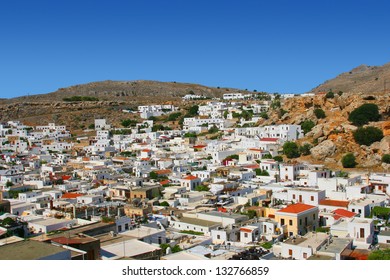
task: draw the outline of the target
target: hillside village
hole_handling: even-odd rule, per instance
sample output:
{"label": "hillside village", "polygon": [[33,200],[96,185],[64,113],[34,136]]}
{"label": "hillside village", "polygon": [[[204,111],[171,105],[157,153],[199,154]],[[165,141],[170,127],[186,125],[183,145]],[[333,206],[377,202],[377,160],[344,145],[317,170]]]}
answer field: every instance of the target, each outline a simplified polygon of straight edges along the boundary
{"label": "hillside village", "polygon": [[[193,93],[184,95],[181,104],[146,104],[122,111],[130,117],[121,120],[122,127],[113,124],[106,118],[100,118],[76,135],[63,124],[52,123],[36,126],[27,125],[17,120],[8,120],[0,125],[0,259],[115,260],[119,259],[198,260],[256,259],[273,260],[339,260],[366,259],[389,250],[390,238],[390,174],[388,170],[390,159],[387,132],[365,147],[367,154],[374,155],[381,172],[354,169],[348,160],[352,157],[362,161],[359,156],[342,149],[345,142],[331,145],[338,140],[325,133],[320,118],[308,126],[308,119],[316,120],[313,112],[298,121],[290,122],[294,112],[283,112],[283,105],[300,104],[302,96],[230,92],[217,99]],[[351,133],[361,128],[345,122],[342,131],[333,134]],[[343,152],[342,166],[334,159],[327,159],[335,154],[336,149]],[[324,93],[308,93],[303,97],[324,100]],[[305,156],[313,155],[317,162],[305,161]],[[324,163],[336,165],[334,170]],[[387,111],[378,111],[383,117]],[[336,96],[334,103],[342,98]]]}

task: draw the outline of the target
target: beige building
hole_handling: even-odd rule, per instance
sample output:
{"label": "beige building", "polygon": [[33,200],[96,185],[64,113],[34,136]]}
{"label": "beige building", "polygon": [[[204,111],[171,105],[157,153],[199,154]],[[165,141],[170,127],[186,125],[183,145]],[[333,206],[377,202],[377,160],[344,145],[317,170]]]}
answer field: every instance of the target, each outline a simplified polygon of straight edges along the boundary
{"label": "beige building", "polygon": [[318,207],[310,205],[299,203],[295,203],[297,204],[292,204],[282,209],[275,212],[275,220],[282,226],[286,226],[286,232],[289,236],[296,235],[303,235],[310,231],[314,231],[318,226],[319,222],[318,213]]}

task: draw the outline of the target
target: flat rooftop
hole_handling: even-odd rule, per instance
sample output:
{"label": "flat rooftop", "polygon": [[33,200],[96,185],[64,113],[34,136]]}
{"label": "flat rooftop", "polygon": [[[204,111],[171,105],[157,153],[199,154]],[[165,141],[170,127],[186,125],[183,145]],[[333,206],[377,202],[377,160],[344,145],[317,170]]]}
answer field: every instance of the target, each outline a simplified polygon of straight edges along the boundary
{"label": "flat rooftop", "polygon": [[204,220],[196,218],[182,217],[179,222],[186,223],[200,226],[204,226],[209,227],[221,225],[221,223],[212,221]]}
{"label": "flat rooftop", "polygon": [[323,247],[319,250],[317,251],[320,253],[324,253],[341,254],[351,242],[351,240],[343,238],[332,238],[329,243],[329,245],[321,246]]}
{"label": "flat rooftop", "polygon": [[[0,260],[35,260],[39,259],[66,251],[70,251],[57,246],[56,246],[43,242],[31,240],[25,240],[27,241],[22,241],[6,245],[0,247]],[[69,257],[70,260],[70,254]]]}
{"label": "flat rooftop", "polygon": [[215,211],[212,211],[208,212],[200,213],[202,214],[211,216],[227,218],[238,219],[243,218],[247,218],[247,216],[238,214],[231,213],[227,213]]}

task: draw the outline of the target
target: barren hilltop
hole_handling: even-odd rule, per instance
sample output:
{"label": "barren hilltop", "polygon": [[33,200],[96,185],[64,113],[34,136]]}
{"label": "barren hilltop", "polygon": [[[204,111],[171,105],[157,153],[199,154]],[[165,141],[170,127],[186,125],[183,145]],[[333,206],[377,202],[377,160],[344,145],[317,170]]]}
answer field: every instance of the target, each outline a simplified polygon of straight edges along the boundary
{"label": "barren hilltop", "polygon": [[310,91],[314,92],[327,92],[331,90],[335,92],[341,91],[345,92],[362,93],[366,94],[384,92],[386,87],[388,90],[390,87],[390,62],[381,66],[373,66],[361,65],[355,68],[350,71],[343,73],[339,75],[333,79],[326,81],[320,85]]}

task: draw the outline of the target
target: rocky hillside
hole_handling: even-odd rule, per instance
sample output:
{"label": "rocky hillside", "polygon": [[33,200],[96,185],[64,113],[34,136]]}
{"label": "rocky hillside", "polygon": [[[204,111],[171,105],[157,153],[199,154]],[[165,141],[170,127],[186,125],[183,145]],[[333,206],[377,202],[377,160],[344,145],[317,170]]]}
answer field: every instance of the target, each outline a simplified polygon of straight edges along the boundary
{"label": "rocky hillside", "polygon": [[[282,104],[282,108],[287,112],[280,119],[280,109],[274,110],[270,113],[270,119],[265,123],[271,123],[278,119],[277,123],[301,124],[304,120],[311,120],[316,124],[308,134],[299,141],[301,145],[305,143],[309,143],[313,146],[310,156],[304,156],[299,160],[309,161],[317,163],[321,163],[325,162],[329,167],[336,168],[341,168],[340,160],[344,154],[351,152],[355,154],[360,167],[364,168],[381,166],[381,155],[390,153],[390,95],[381,93],[375,95],[374,100],[366,100],[369,95],[356,94],[350,93],[343,93],[340,97],[337,93],[333,99],[326,98],[324,94],[318,94],[312,97],[300,97],[288,99]],[[372,103],[378,105],[381,116],[381,120],[377,122],[373,122],[368,125],[377,127],[381,129],[385,136],[381,142],[376,142],[369,147],[360,145],[356,143],[353,137],[353,132],[358,128],[350,124],[348,120],[349,113],[364,103]],[[322,119],[317,119],[314,113],[315,108],[320,108],[325,111],[326,117]]]}
{"label": "rocky hillside", "polygon": [[229,88],[214,88],[196,84],[169,82],[145,81],[104,81],[100,82],[95,82],[73,86],[65,88],[61,88],[54,92],[45,94],[25,96],[6,100],[1,100],[0,103],[29,102],[46,102],[50,101],[61,102],[65,98],[69,98],[75,96],[85,96],[97,98],[100,101],[121,101],[133,103],[146,103],[150,101],[155,102],[181,100],[181,97],[187,94],[191,94],[203,95],[207,97],[221,97],[224,93],[233,92],[247,92],[245,91]]}
{"label": "rocky hillside", "polygon": [[335,78],[327,81],[315,88],[310,91],[315,92],[327,92],[331,90],[335,92],[341,91],[346,92],[362,93],[366,94],[371,93],[383,93],[385,88],[385,82],[386,84],[387,92],[390,92],[390,62],[382,66],[372,66],[362,65],[355,68],[348,72],[343,73],[339,75]]}

